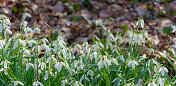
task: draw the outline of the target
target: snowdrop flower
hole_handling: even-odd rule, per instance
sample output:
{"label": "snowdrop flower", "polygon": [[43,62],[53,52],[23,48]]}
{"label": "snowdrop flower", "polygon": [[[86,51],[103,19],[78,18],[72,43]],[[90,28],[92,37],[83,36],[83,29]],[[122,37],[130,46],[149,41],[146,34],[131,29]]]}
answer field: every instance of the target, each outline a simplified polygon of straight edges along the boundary
{"label": "snowdrop flower", "polygon": [[27,42],[31,48],[32,46],[33,43],[36,44],[38,43],[34,40],[31,40]]}
{"label": "snowdrop flower", "polygon": [[14,49],[18,47],[18,40],[16,40],[13,46],[13,50]]}
{"label": "snowdrop flower", "polygon": [[159,77],[158,80],[159,84],[161,85],[159,86],[164,86],[164,84],[163,80]]}
{"label": "snowdrop flower", "polygon": [[80,79],[80,83],[82,83],[82,81],[84,78],[85,76],[85,78],[89,83],[90,81],[86,76],[87,75],[82,75],[82,77]]}
{"label": "snowdrop flower", "polygon": [[103,59],[101,59],[98,64],[98,70],[100,70],[103,66],[104,64],[107,69],[107,64],[103,61],[101,60]]}
{"label": "snowdrop flower", "polygon": [[161,71],[161,74],[163,77],[166,71],[168,74],[168,69],[166,67],[162,66],[159,70],[160,73]]}
{"label": "snowdrop flower", "polygon": [[7,75],[8,75],[8,74],[5,68],[1,68],[0,71],[0,72],[4,71],[4,74]]}
{"label": "snowdrop flower", "polygon": [[31,63],[27,63],[26,66],[26,71],[28,71],[30,66],[34,68],[34,65]]}
{"label": "snowdrop flower", "polygon": [[10,62],[6,60],[7,61],[2,61],[0,64],[1,65],[5,64],[4,65],[4,68],[7,69],[8,68],[7,65],[11,63]]}
{"label": "snowdrop flower", "polygon": [[64,85],[68,82],[66,78],[65,80],[62,81],[62,86],[66,86]]}
{"label": "snowdrop flower", "polygon": [[154,55],[154,49],[150,48],[149,53],[150,56],[152,52]]}
{"label": "snowdrop flower", "polygon": [[119,65],[116,59],[115,58],[111,58],[111,62],[112,62],[117,65]]}
{"label": "snowdrop flower", "polygon": [[46,68],[46,64],[43,62],[42,61],[39,65],[39,68],[41,65],[41,69],[44,70]]}
{"label": "snowdrop flower", "polygon": [[140,27],[144,28],[144,20],[142,18],[138,19],[138,21],[136,23],[137,26],[142,26]]}
{"label": "snowdrop flower", "polygon": [[131,65],[133,70],[134,68],[135,70],[135,65],[139,65],[138,64],[135,60],[129,60],[128,63],[129,68]]}
{"label": "snowdrop flower", "polygon": [[48,71],[47,70],[45,71],[44,80],[47,80],[49,75]]}
{"label": "snowdrop flower", "polygon": [[79,86],[78,83],[78,81],[77,81],[72,85],[75,86]]}
{"label": "snowdrop flower", "polygon": [[3,49],[3,45],[6,43],[2,40],[0,40],[0,49]]}
{"label": "snowdrop flower", "polygon": [[0,24],[0,32],[4,31],[2,30],[5,29],[9,29],[9,26],[5,24],[4,25]]}
{"label": "snowdrop flower", "polygon": [[49,54],[50,50],[50,49],[46,44],[42,44],[39,48],[39,53],[42,49],[46,49],[47,55]]}
{"label": "snowdrop flower", "polygon": [[134,83],[129,83],[125,86],[134,86]]}
{"label": "snowdrop flower", "polygon": [[32,16],[28,13],[23,13],[23,16],[22,17],[24,21],[26,18],[26,17],[30,17]]}
{"label": "snowdrop flower", "polygon": [[89,70],[87,73],[87,77],[88,75],[93,76],[93,74],[94,74],[92,70]]}
{"label": "snowdrop flower", "polygon": [[40,28],[36,27],[35,26],[33,32],[41,32]]}
{"label": "snowdrop flower", "polygon": [[30,55],[30,50],[25,49],[23,53],[23,56],[28,55]]}
{"label": "snowdrop flower", "polygon": [[23,45],[21,46],[26,46],[25,40],[23,40],[19,39],[19,42]]}
{"label": "snowdrop flower", "polygon": [[21,45],[22,43],[22,46],[26,46],[26,44],[24,40],[18,39],[20,40],[16,40],[13,46],[13,50],[14,49],[18,47],[18,41]]}
{"label": "snowdrop flower", "polygon": [[111,65],[111,61],[110,61],[105,57],[107,56],[102,57],[105,59],[103,61],[101,57],[101,59],[98,64],[98,70],[100,70],[103,66],[104,65],[107,70],[107,65]]}
{"label": "snowdrop flower", "polygon": [[122,55],[121,55],[117,57],[121,59],[119,60],[123,60],[121,61],[125,62],[124,56]]}
{"label": "snowdrop flower", "polygon": [[55,59],[53,54],[52,56],[47,59],[46,63],[49,63],[52,59],[56,64],[57,62],[56,57]]}
{"label": "snowdrop flower", "polygon": [[103,23],[101,19],[99,19],[95,21],[96,26],[102,25]]}
{"label": "snowdrop flower", "polygon": [[175,43],[175,48],[176,46],[176,38],[173,39]]}
{"label": "snowdrop flower", "polygon": [[77,47],[82,50],[82,49],[81,45],[77,44],[76,43],[76,47]]}
{"label": "snowdrop flower", "polygon": [[27,21],[23,21],[21,24],[22,27],[27,27],[28,22]]}
{"label": "snowdrop flower", "polygon": [[18,84],[22,86],[24,86],[24,84],[22,82],[18,81],[12,81],[14,82],[14,86],[18,86]]}
{"label": "snowdrop flower", "polygon": [[142,86],[142,81],[143,80],[139,79],[137,85],[138,86]]}
{"label": "snowdrop flower", "polygon": [[103,48],[104,48],[104,46],[100,41],[99,43],[100,47]]}
{"label": "snowdrop flower", "polygon": [[77,67],[79,63],[80,64],[82,65],[83,64],[81,59],[77,60],[79,61],[75,61],[74,67]]}
{"label": "snowdrop flower", "polygon": [[27,62],[29,61],[25,58],[22,58],[22,63],[23,65],[26,61]]}
{"label": "snowdrop flower", "polygon": [[4,35],[6,36],[7,33],[12,34],[11,30],[9,29],[5,29]]}
{"label": "snowdrop flower", "polygon": [[65,63],[61,62],[57,62],[59,63],[56,63],[54,67],[57,68],[58,72],[58,74],[61,70],[63,65],[64,67],[65,65]]}
{"label": "snowdrop flower", "polygon": [[148,85],[149,86],[158,86],[154,83],[156,82],[151,81],[153,82],[149,82]]}
{"label": "snowdrop flower", "polygon": [[44,44],[45,44],[50,42],[45,38],[43,38],[41,39]]}
{"label": "snowdrop flower", "polygon": [[147,39],[148,37],[148,32],[146,31],[145,30],[144,35]]}
{"label": "snowdrop flower", "polygon": [[33,86],[38,86],[36,85],[45,86],[43,84],[37,81],[36,80],[33,84]]}
{"label": "snowdrop flower", "polygon": [[30,28],[28,27],[25,27],[24,30],[26,36],[29,31],[32,32],[34,31]]}

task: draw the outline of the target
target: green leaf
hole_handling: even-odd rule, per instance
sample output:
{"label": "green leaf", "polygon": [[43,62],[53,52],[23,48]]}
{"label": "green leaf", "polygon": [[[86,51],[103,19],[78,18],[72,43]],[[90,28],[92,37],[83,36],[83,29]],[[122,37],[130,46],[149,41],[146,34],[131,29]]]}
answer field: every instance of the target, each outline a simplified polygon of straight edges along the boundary
{"label": "green leaf", "polygon": [[170,27],[164,27],[163,29],[163,33],[165,33],[169,35],[170,35],[170,34],[172,30],[172,28]]}

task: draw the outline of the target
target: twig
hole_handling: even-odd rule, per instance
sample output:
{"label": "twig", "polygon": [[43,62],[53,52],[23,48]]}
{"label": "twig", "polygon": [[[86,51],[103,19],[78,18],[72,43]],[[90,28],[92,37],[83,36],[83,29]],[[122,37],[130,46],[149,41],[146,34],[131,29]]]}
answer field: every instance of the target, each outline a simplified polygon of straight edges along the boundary
{"label": "twig", "polygon": [[[52,27],[49,25],[44,21],[40,12],[40,9],[43,2],[43,0],[41,0],[40,7],[39,5],[38,11],[40,19],[48,28],[49,26],[50,32],[51,30],[52,40],[50,41],[53,41],[53,34]],[[50,34],[49,35],[50,37]]]}

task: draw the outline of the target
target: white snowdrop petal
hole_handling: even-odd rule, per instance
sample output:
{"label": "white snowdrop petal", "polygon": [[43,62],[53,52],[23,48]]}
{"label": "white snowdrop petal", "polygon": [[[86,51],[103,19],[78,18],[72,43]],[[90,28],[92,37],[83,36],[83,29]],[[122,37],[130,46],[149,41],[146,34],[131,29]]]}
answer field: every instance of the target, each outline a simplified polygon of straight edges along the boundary
{"label": "white snowdrop petal", "polygon": [[21,82],[19,81],[15,81],[22,86],[23,86],[25,85]]}
{"label": "white snowdrop petal", "polygon": [[102,68],[103,64],[103,62],[101,60],[98,66],[98,70],[100,70]]}
{"label": "white snowdrop petal", "polygon": [[145,20],[141,19],[141,27],[144,28],[144,21]]}
{"label": "white snowdrop petal", "polygon": [[132,69],[135,69],[135,64],[133,60],[132,63]]}
{"label": "white snowdrop petal", "polygon": [[168,70],[165,66],[164,68],[165,72],[169,73],[168,72]]}
{"label": "white snowdrop petal", "polygon": [[49,71],[45,71],[44,81],[45,80],[47,80],[49,75],[48,72]]}
{"label": "white snowdrop petal", "polygon": [[18,47],[18,41],[16,40],[13,46],[13,50],[14,49]]}

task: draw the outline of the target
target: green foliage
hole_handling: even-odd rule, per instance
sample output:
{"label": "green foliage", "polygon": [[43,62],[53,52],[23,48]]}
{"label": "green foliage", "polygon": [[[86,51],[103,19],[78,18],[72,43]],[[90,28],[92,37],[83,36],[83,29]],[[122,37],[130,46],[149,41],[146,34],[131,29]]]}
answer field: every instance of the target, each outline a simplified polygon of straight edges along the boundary
{"label": "green foliage", "polygon": [[163,27],[163,32],[169,35],[170,35],[170,34],[173,29],[169,26],[170,27]]}

